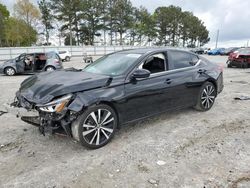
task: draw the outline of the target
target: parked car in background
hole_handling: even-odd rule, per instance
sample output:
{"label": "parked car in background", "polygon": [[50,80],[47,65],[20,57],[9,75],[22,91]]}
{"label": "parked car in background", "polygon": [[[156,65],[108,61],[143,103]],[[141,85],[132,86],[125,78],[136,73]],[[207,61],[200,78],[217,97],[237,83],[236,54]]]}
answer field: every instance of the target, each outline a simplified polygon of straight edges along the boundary
{"label": "parked car in background", "polygon": [[164,112],[182,108],[193,107],[200,111],[207,111],[211,109],[217,96],[223,90],[223,68],[215,63],[213,63],[204,58],[190,52],[174,49],[154,48],[152,49],[141,49],[125,50],[106,55],[102,57],[80,71],[58,71],[38,74],[28,78],[23,82],[16,94],[17,101],[14,104],[19,107],[37,110],[39,115],[36,117],[22,117],[22,120],[28,123],[37,125],[42,134],[60,132],[65,132],[68,136],[72,137],[86,147],[95,149],[103,146],[111,140],[116,132],[117,128],[123,124],[129,123],[156,115]]}
{"label": "parked car in background", "polygon": [[12,76],[16,74],[29,73],[33,73],[45,71],[52,71],[58,69],[62,69],[63,67],[62,63],[58,54],[54,52],[49,52],[47,53],[26,53],[22,54],[15,58],[7,61],[0,65],[0,73],[3,73],[9,76]]}
{"label": "parked car in background", "polygon": [[250,67],[250,48],[241,48],[231,53],[229,56],[227,63],[228,68],[230,68],[234,66],[243,68],[247,68]]}
{"label": "parked car in background", "polygon": [[192,49],[191,52],[198,54],[204,54],[204,49],[202,48],[194,48],[196,49]]}
{"label": "parked car in background", "polygon": [[70,61],[71,57],[71,53],[68,52],[70,51],[59,51],[58,53],[60,57],[62,60],[63,61]]}
{"label": "parked car in background", "polygon": [[212,50],[209,48],[204,48],[204,54],[207,54],[208,52],[208,51]]}
{"label": "parked car in background", "polygon": [[226,48],[226,49],[222,51],[220,55],[231,55],[229,54],[239,49],[238,47],[229,47],[231,48]]}
{"label": "parked car in background", "polygon": [[225,49],[226,48],[217,48],[212,50],[211,50],[206,53],[209,55],[221,55]]}

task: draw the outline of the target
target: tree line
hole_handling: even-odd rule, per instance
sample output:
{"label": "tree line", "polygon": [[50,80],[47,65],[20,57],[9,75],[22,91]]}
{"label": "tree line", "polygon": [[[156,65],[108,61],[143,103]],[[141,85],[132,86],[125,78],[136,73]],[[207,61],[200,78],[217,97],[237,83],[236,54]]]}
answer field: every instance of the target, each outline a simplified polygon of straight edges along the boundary
{"label": "tree line", "polygon": [[152,14],[143,6],[138,8],[133,6],[130,0],[38,0],[38,7],[29,0],[17,0],[14,6],[14,13],[12,17],[6,7],[0,3],[0,46],[28,46],[38,43],[37,38],[44,36],[43,45],[49,45],[52,36],[56,34],[59,39],[64,39],[65,45],[94,45],[97,43],[105,45],[147,45],[149,44],[163,46],[176,46],[191,47],[202,46],[209,41],[209,33],[204,23],[190,12],[184,11],[179,6],[158,7]]}

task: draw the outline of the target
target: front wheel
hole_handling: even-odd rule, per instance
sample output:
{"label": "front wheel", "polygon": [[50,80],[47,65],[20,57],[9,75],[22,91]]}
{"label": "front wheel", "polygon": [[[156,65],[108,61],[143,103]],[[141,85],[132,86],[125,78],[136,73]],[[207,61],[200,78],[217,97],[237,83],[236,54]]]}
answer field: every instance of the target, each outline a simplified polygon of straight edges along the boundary
{"label": "front wheel", "polygon": [[201,88],[199,93],[196,106],[194,108],[197,110],[202,111],[206,111],[210,110],[213,105],[215,101],[216,95],[216,89],[213,83],[209,82],[206,82]]}
{"label": "front wheel", "polygon": [[55,69],[55,68],[51,66],[47,66],[49,67],[46,67],[45,71],[54,71]]}
{"label": "front wheel", "polygon": [[11,67],[7,67],[7,69],[6,67],[4,73],[8,76],[12,76],[16,74],[16,73],[15,69]]}
{"label": "front wheel", "polygon": [[113,137],[117,128],[118,120],[116,113],[110,106],[103,104],[102,104],[90,107],[80,115],[76,121],[72,123],[72,128],[71,126],[73,138],[81,142],[82,145],[88,148],[95,149],[99,148],[107,144]]}
{"label": "front wheel", "polygon": [[226,63],[228,68],[232,68],[232,64],[230,60],[229,59]]}

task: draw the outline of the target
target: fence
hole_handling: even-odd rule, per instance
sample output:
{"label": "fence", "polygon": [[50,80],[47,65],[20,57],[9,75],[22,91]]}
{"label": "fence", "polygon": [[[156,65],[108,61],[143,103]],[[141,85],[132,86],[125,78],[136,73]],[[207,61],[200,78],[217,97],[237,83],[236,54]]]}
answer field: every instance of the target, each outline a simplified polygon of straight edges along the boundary
{"label": "fence", "polygon": [[98,56],[103,55],[117,51],[126,49],[137,48],[141,48],[137,46],[89,46],[71,46],[73,47],[67,46],[56,47],[52,46],[43,46],[41,47],[14,47],[4,48],[0,48],[0,61],[2,61],[17,57],[18,56],[23,53],[45,52],[54,51],[67,51],[71,52],[72,56],[76,56],[74,57],[87,55],[90,56]]}

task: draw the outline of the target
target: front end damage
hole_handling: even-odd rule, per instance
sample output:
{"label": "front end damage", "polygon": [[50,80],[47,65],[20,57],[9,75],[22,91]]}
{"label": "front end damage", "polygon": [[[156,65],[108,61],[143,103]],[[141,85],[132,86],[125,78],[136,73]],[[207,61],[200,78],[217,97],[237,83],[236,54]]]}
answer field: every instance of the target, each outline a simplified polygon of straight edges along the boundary
{"label": "front end damage", "polygon": [[21,114],[18,115],[22,118],[20,119],[25,122],[38,127],[40,132],[44,135],[47,134],[55,134],[66,135],[72,137],[71,124],[78,117],[79,113],[71,110],[68,108],[71,103],[75,100],[76,96],[76,95],[69,94],[62,97],[59,97],[46,104],[37,104],[33,102],[28,101],[27,99],[18,92],[17,91],[15,102],[11,104],[11,106],[20,108],[24,108],[29,112],[34,111],[38,112],[36,116],[27,116],[27,112],[25,115]]}

